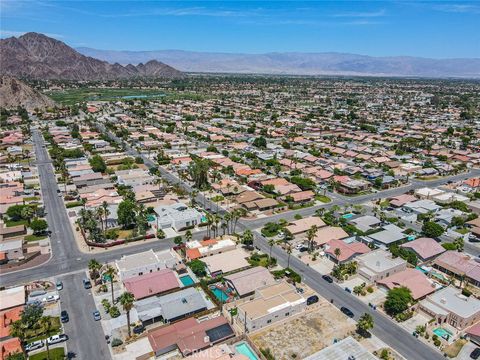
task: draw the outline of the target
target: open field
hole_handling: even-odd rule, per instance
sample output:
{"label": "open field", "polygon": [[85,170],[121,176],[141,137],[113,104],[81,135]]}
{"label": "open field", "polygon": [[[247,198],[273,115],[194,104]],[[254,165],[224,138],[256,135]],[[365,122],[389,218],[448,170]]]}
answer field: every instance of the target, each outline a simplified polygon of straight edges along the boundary
{"label": "open field", "polygon": [[69,89],[62,91],[55,91],[46,94],[57,102],[69,105],[72,104],[84,101],[106,101],[125,100],[137,98],[159,98],[165,96],[165,95],[162,91],[155,89],[118,88],[114,89],[96,88],[81,88],[77,89]]}
{"label": "open field", "polygon": [[260,349],[269,349],[276,359],[281,359],[304,358],[332,344],[335,339],[342,339],[355,331],[354,323],[333,306],[324,300],[322,303],[317,304],[317,309],[299,315],[294,317],[287,322],[281,322],[251,335],[252,342]]}

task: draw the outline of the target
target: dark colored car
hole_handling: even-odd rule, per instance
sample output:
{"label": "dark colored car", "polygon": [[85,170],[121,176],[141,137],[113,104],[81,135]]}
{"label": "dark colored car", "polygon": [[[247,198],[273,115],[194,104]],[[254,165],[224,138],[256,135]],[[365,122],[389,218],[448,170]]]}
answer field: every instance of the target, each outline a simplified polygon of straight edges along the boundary
{"label": "dark colored car", "polygon": [[141,334],[145,329],[143,325],[138,325],[133,328],[133,333],[139,335],[137,334]]}
{"label": "dark colored car", "polygon": [[355,317],[354,316],[353,312],[349,309],[345,307],[341,307],[340,310],[347,316],[351,318]]}
{"label": "dark colored car", "polygon": [[310,305],[318,302],[319,300],[318,296],[317,295],[313,295],[309,297],[308,297],[306,302],[308,306],[309,305]]}
{"label": "dark colored car", "polygon": [[85,289],[89,289],[93,287],[92,286],[90,280],[86,279],[83,279],[83,285]]}
{"label": "dark colored car", "polygon": [[62,309],[60,318],[62,323],[65,323],[69,321],[69,316],[67,311]]}
{"label": "dark colored car", "polygon": [[476,359],[475,360],[479,358],[480,356],[480,348],[475,348],[470,355],[471,360],[472,359]]}
{"label": "dark colored car", "polygon": [[323,279],[327,282],[329,283],[333,283],[333,278],[328,275],[323,275],[322,278]]}

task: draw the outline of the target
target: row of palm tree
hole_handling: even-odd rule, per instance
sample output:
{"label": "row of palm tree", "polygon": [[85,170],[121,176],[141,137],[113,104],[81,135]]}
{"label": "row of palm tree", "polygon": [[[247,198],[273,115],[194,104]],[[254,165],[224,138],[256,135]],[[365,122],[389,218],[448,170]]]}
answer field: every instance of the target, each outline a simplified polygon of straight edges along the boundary
{"label": "row of palm tree", "polygon": [[[123,309],[126,313],[127,320],[128,336],[131,337],[130,312],[134,303],[135,299],[133,294],[129,292],[123,292],[116,300],[121,304]],[[116,271],[114,267],[110,265],[106,265],[103,274],[110,279],[111,296],[112,304],[116,303],[115,299],[114,290],[114,280],[116,275]],[[95,281],[101,275],[100,272],[103,266],[95,259],[90,259],[88,266],[90,273],[90,277]]]}

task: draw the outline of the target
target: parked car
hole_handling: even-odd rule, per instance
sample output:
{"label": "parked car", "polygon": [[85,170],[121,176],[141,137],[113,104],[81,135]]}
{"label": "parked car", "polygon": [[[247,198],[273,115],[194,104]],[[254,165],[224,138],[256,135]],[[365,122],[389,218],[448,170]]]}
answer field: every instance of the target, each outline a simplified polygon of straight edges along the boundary
{"label": "parked car", "polygon": [[309,305],[319,302],[318,301],[319,299],[317,295],[313,295],[309,297],[308,297],[306,302],[308,306]]}
{"label": "parked car", "polygon": [[355,317],[354,316],[353,312],[349,309],[345,307],[341,307],[340,310],[347,316],[351,318]]}
{"label": "parked car", "polygon": [[54,335],[48,338],[47,337],[47,342],[50,346],[51,345],[66,341],[68,340],[68,336],[65,334],[60,334],[58,335]]}
{"label": "parked car", "polygon": [[63,290],[63,282],[61,281],[57,281],[56,286],[56,288],[58,291]]}
{"label": "parked car", "polygon": [[133,329],[133,333],[139,335],[137,334],[141,334],[145,329],[143,325],[142,324],[135,326]]}
{"label": "parked car", "polygon": [[480,347],[479,349],[478,347],[474,349],[470,355],[470,358],[475,360],[479,358],[480,356]]}
{"label": "parked car", "polygon": [[329,283],[333,283],[333,278],[328,275],[323,275],[322,278],[323,279]]}
{"label": "parked car", "polygon": [[28,344],[25,347],[25,351],[29,352],[30,351],[43,348],[45,344],[44,344],[43,340],[39,340]]}
{"label": "parked car", "polygon": [[62,323],[65,323],[69,321],[69,316],[67,311],[62,309],[60,318]]}
{"label": "parked car", "polygon": [[85,278],[84,280],[83,278],[83,285],[85,289],[89,289],[92,288],[92,285],[89,279]]}
{"label": "parked car", "polygon": [[45,303],[53,303],[59,300],[60,298],[58,294],[53,294],[55,295],[50,295],[42,299],[42,302]]}
{"label": "parked car", "polygon": [[97,310],[93,312],[93,316],[95,321],[97,321],[101,320],[101,316],[98,310]]}

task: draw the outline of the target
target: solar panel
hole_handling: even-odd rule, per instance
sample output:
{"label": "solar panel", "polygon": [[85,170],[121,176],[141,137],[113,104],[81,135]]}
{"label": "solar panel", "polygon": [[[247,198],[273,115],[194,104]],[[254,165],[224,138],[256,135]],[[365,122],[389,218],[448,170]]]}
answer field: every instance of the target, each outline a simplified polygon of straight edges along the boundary
{"label": "solar panel", "polygon": [[234,334],[229,324],[224,324],[214,328],[206,331],[206,333],[209,337],[211,342],[213,343],[219,340],[224,339],[230,336],[233,336]]}

